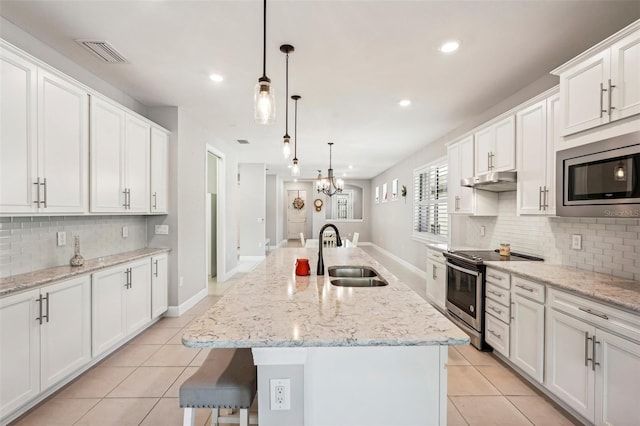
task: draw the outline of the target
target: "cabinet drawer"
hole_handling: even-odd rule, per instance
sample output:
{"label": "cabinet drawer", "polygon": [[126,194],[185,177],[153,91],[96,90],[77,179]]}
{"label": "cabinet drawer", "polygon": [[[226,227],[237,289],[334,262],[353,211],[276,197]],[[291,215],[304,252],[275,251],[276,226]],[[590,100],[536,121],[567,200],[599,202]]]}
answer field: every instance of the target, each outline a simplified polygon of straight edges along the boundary
{"label": "cabinet drawer", "polygon": [[490,268],[486,268],[486,279],[487,283],[492,283],[498,286],[503,288],[510,289],[510,274],[505,272],[500,271]]}
{"label": "cabinet drawer", "polygon": [[490,299],[486,299],[485,312],[494,316],[498,318],[507,323],[511,322],[510,321],[510,308],[496,302]]}
{"label": "cabinet drawer", "polygon": [[490,344],[495,351],[499,352],[509,358],[510,339],[509,330],[509,325],[488,314],[485,314],[486,331],[485,338],[486,342]]}
{"label": "cabinet drawer", "polygon": [[495,301],[496,301],[505,306],[510,306],[510,294],[509,290],[498,286],[492,283],[488,282],[486,286],[486,297]]}
{"label": "cabinet drawer", "polygon": [[606,330],[636,341],[640,343],[640,316],[620,310],[616,308],[588,299],[551,288],[549,289],[548,306],[556,310],[560,311]]}
{"label": "cabinet drawer", "polygon": [[538,283],[522,278],[518,276],[514,276],[512,279],[513,283],[513,289],[514,293],[519,294],[525,297],[543,304],[545,300],[545,285]]}

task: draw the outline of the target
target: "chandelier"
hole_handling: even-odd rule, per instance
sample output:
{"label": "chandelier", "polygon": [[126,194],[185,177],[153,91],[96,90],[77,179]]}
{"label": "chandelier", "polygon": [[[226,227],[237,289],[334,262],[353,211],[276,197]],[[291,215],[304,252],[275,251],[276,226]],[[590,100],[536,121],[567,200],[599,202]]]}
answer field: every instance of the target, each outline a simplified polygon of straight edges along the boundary
{"label": "chandelier", "polygon": [[337,193],[341,193],[344,188],[344,181],[341,179],[335,179],[334,176],[332,166],[332,148],[333,142],[328,143],[330,150],[330,163],[328,171],[328,174],[326,178],[322,177],[320,169],[316,183],[316,188],[318,193],[322,193],[330,197]]}

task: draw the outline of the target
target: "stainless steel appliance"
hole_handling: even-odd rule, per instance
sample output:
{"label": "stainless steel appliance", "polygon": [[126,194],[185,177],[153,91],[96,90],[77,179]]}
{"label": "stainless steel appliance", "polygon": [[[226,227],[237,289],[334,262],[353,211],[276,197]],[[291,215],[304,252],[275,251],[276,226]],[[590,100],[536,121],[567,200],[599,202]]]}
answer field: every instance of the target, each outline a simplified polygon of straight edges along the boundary
{"label": "stainless steel appliance", "polygon": [[625,135],[557,152],[556,165],[558,187],[556,212],[558,216],[640,218],[640,131]]}
{"label": "stainless steel appliance", "polygon": [[540,258],[512,252],[510,256],[500,256],[498,249],[494,251],[450,251],[442,253],[446,259],[447,279],[447,286],[446,307],[450,318],[470,336],[471,344],[481,350],[486,349],[487,345],[484,339],[484,313],[485,283],[486,261],[543,261]]}

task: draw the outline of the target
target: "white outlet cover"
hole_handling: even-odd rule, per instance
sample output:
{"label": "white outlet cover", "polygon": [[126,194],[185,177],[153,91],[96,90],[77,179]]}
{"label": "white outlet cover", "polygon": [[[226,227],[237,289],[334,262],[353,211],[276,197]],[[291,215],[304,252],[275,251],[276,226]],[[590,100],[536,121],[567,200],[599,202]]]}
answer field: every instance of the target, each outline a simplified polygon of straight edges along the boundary
{"label": "white outlet cover", "polygon": [[158,235],[168,235],[169,231],[169,226],[167,225],[155,225],[155,234]]}
{"label": "white outlet cover", "polygon": [[270,409],[275,411],[276,410],[291,410],[291,380],[287,378],[288,379],[270,379]]}
{"label": "white outlet cover", "polygon": [[573,234],[572,237],[572,243],[571,248],[575,250],[581,250],[581,235],[579,234]]}
{"label": "white outlet cover", "polygon": [[56,233],[57,239],[57,246],[62,246],[66,245],[66,232],[62,231],[60,231]]}
{"label": "white outlet cover", "polygon": [[127,226],[123,226],[122,229],[122,236],[123,238],[127,238],[128,236],[128,228]]}

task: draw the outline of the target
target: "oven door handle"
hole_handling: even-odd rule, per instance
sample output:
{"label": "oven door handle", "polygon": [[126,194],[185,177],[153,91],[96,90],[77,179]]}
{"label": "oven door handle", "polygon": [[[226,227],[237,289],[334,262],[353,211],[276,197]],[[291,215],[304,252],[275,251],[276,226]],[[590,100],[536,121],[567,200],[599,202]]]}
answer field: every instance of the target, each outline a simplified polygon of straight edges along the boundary
{"label": "oven door handle", "polygon": [[480,272],[475,271],[463,268],[453,264],[447,261],[446,263],[447,267],[450,267],[457,270],[462,272],[468,274],[472,275],[476,277],[480,276]]}

